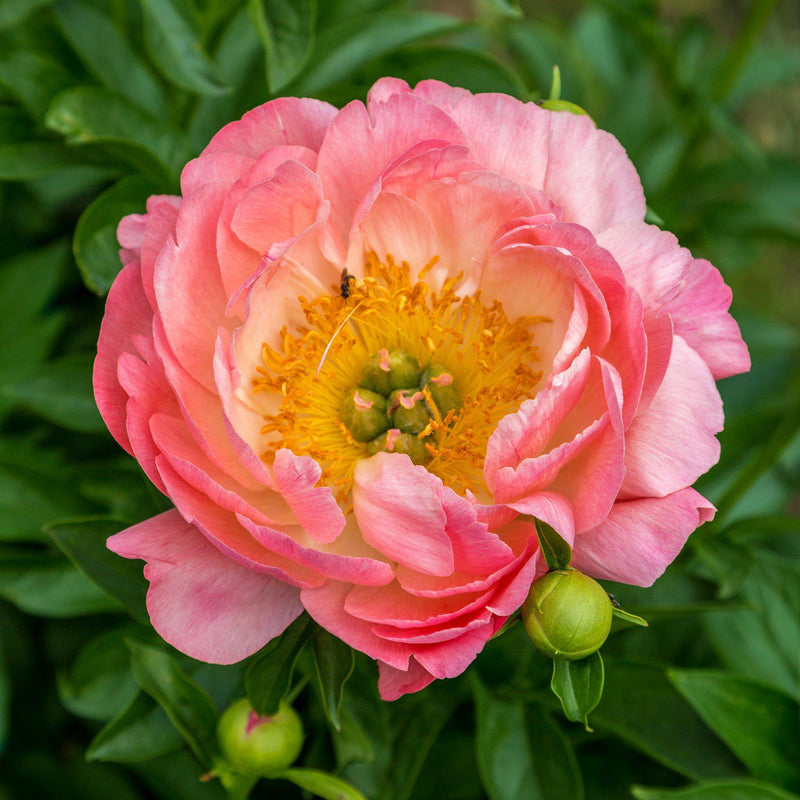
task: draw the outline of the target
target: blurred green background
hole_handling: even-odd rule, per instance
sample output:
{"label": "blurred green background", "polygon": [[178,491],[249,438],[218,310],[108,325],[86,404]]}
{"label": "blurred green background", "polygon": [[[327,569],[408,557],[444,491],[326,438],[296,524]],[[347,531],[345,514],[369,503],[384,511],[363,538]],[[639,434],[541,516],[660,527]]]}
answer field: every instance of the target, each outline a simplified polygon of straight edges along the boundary
{"label": "blurred green background", "polygon": [[[650,629],[618,628],[607,643],[605,696],[591,718],[594,734],[566,721],[549,689],[550,663],[532,650],[518,626],[489,644],[468,675],[388,705],[377,700],[374,664],[359,657],[347,684],[337,731],[307,648],[299,654],[293,679],[308,738],[299,763],[342,776],[374,800],[566,800],[693,798],[697,800],[788,800],[800,794],[800,301],[800,11],[795,2],[706,0],[401,2],[358,0],[0,0],[0,766],[0,798],[73,798],[124,800],[221,798],[219,782],[201,782],[214,715],[241,693],[248,663],[227,668],[199,664],[158,643],[143,614],[141,565],[112,558],[102,547],[106,536],[167,506],[106,432],[91,398],[91,367],[105,294],[119,266],[114,231],[121,215],[141,211],[148,194],[177,191],[180,169],[223,124],[277,94],[318,96],[339,105],[360,98],[378,77],[439,78],[475,91],[499,91],[534,100],[549,96],[554,64],[560,68],[563,98],[576,103],[621,140],[640,172],[653,218],[718,267],[734,290],[734,311],[753,355],[753,371],[722,383],[727,419],[721,463],[697,486],[719,506],[718,518],[693,536],[685,551],[652,590],[612,587],[624,606],[650,619]],[[252,797],[298,798],[302,792],[287,781],[262,781]]]}

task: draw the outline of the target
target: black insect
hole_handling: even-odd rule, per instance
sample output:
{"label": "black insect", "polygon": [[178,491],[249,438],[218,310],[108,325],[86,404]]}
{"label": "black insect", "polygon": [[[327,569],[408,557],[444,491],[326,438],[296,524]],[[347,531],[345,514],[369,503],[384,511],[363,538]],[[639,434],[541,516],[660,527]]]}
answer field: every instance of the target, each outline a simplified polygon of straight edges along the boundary
{"label": "black insect", "polygon": [[607,593],[613,607],[616,608],[621,608],[621,605],[614,595],[610,593]]}
{"label": "black insect", "polygon": [[351,285],[350,281],[354,281],[356,280],[355,276],[349,274],[346,268],[341,271],[340,286],[340,295],[345,300],[349,298],[351,290]]}

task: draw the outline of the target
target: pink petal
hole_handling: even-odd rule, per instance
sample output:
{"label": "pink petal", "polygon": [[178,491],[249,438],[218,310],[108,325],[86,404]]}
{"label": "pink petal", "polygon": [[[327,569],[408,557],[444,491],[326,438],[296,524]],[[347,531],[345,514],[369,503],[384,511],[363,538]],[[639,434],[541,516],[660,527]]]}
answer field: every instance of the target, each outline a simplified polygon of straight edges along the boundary
{"label": "pink petal", "polygon": [[386,701],[393,701],[405,694],[416,692],[424,688],[434,680],[434,676],[429,673],[412,657],[410,661],[408,670],[400,670],[379,660],[379,676],[378,687],[381,698]]}
{"label": "pink petal", "polygon": [[595,577],[642,586],[649,586],[658,578],[679,553],[689,535],[700,525],[714,517],[714,507],[693,489],[686,488],[662,498],[647,498],[617,503],[604,523],[577,538],[573,550],[573,566]]}
{"label": "pink petal", "polygon": [[622,489],[624,499],[653,496],[662,497],[689,486],[719,459],[720,446],[715,436],[723,427],[722,403],[711,373],[702,358],[686,344],[682,338],[675,336],[669,364],[662,383],[648,408],[634,420],[626,435],[625,478]]}
{"label": "pink petal", "polygon": [[110,549],[126,558],[146,559],[145,576],[150,582],[147,598],[147,608],[154,627],[165,640],[191,657],[208,663],[231,664],[246,658],[284,630],[303,610],[297,589],[272,577],[249,570],[228,559],[173,510],[138,524],[110,538],[107,543]]}
{"label": "pink petal", "polygon": [[365,540],[386,556],[414,570],[433,575],[451,575],[454,570],[454,557],[452,544],[445,531],[446,515],[436,491],[442,482],[423,467],[413,465],[407,455],[380,453],[371,458],[359,461],[354,472],[353,504],[355,515]]}

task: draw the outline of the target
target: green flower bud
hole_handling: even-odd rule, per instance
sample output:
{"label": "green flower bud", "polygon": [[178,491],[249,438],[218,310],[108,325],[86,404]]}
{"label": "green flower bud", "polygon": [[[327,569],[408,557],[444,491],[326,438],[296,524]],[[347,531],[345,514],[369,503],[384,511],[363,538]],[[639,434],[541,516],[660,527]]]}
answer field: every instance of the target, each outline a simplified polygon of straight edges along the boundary
{"label": "green flower bud", "polygon": [[428,389],[441,417],[445,418],[448,412],[452,410],[457,411],[461,408],[462,404],[461,396],[455,387],[452,374],[439,364],[431,363],[424,369],[420,378],[422,386]]}
{"label": "green flower bud", "polygon": [[361,387],[358,387],[350,392],[342,407],[342,420],[356,441],[367,442],[389,429],[390,421],[386,409],[386,400],[382,395]]}
{"label": "green flower bud", "polygon": [[605,641],[610,631],[613,607],[607,593],[595,580],[572,568],[547,573],[535,581],[522,608],[522,618],[526,632],[535,646],[552,658],[567,660],[582,659],[599,649]]}
{"label": "green flower bud", "polygon": [[409,434],[419,434],[430,422],[431,418],[425,403],[425,398],[422,392],[404,389],[393,392],[389,397],[388,408],[392,423],[392,427]]}
{"label": "green flower bud", "polygon": [[289,767],[297,758],[302,748],[304,734],[301,719],[291,706],[283,702],[274,716],[261,716],[256,713],[246,698],[241,698],[228,707],[219,720],[217,731],[218,739],[222,752],[230,767],[245,775],[264,777],[274,776]]}
{"label": "green flower bud", "polygon": [[401,432],[396,428],[392,428],[386,433],[370,442],[367,447],[370,455],[382,452],[403,453],[409,456],[413,464],[424,465],[430,459],[430,455],[423,442],[415,435]]}
{"label": "green flower bud", "polygon": [[361,382],[364,387],[381,394],[388,396],[392,390],[417,388],[419,380],[419,365],[415,357],[402,350],[389,350],[384,348],[372,356],[362,371]]}

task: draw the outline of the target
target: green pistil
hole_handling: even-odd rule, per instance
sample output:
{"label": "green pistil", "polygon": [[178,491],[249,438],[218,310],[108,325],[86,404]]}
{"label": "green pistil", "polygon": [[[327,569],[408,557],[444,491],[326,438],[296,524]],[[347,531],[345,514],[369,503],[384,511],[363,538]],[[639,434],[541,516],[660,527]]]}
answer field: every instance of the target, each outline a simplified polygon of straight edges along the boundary
{"label": "green pistil", "polygon": [[[366,443],[369,456],[379,452],[406,453],[415,464],[425,464],[431,457],[425,441],[433,441],[430,433],[432,420],[440,424],[451,411],[457,412],[463,404],[454,383],[452,374],[439,364],[429,364],[421,373],[417,360],[405,351],[382,349],[372,356],[362,371],[360,385],[351,390],[342,408],[342,420],[356,441]],[[419,437],[427,428],[429,432],[424,438]]]}

